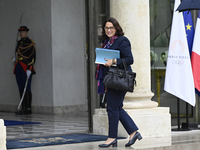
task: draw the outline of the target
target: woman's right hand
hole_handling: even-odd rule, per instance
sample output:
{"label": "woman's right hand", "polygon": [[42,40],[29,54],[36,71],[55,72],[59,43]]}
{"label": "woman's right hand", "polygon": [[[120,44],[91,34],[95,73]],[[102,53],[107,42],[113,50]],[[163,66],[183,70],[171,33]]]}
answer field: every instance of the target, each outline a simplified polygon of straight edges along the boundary
{"label": "woman's right hand", "polygon": [[108,59],[104,58],[104,60],[108,61],[103,65],[107,67],[113,66],[112,65],[112,59]]}
{"label": "woman's right hand", "polygon": [[104,64],[104,66],[109,67],[113,65],[114,64],[116,64],[116,59],[108,59],[104,58],[104,60],[108,61]]}

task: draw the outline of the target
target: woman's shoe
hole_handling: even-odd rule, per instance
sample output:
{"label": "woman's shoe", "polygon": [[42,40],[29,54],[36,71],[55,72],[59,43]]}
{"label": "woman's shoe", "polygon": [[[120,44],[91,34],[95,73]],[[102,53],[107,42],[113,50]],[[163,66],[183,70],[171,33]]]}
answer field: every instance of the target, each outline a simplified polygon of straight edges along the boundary
{"label": "woman's shoe", "polygon": [[137,139],[140,140],[142,139],[142,137],[140,133],[138,132],[136,132],[132,139],[124,146],[128,147],[134,144]]}
{"label": "woman's shoe", "polygon": [[114,141],[108,144],[103,144],[99,145],[100,148],[104,148],[108,147],[112,145],[113,147],[117,147],[117,139],[114,140]]}

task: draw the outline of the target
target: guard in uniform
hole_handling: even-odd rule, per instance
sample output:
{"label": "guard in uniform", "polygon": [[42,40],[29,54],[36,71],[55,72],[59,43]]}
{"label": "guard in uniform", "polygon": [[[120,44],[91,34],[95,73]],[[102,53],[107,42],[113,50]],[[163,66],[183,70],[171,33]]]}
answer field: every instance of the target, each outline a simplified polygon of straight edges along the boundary
{"label": "guard in uniform", "polygon": [[31,87],[32,75],[36,73],[34,69],[34,66],[36,58],[36,53],[35,42],[32,40],[28,38],[28,33],[29,29],[25,26],[21,26],[18,30],[20,32],[20,36],[21,38],[18,42],[16,49],[16,56],[17,56],[14,69],[14,73],[16,77],[17,84],[19,88],[20,95],[20,99],[22,97],[26,82],[26,81],[28,77],[28,82],[25,94],[23,100],[22,104],[22,108],[21,110],[16,112],[15,114],[21,115],[30,114],[32,113],[31,110],[32,95],[31,91]]}

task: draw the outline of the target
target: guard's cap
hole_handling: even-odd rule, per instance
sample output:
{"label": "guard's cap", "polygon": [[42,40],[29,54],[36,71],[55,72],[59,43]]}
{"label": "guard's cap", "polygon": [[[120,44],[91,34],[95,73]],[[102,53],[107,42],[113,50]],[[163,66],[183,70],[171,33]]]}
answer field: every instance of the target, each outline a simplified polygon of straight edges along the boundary
{"label": "guard's cap", "polygon": [[28,33],[29,29],[26,27],[28,26],[19,26],[21,27],[17,30],[20,31],[27,31]]}

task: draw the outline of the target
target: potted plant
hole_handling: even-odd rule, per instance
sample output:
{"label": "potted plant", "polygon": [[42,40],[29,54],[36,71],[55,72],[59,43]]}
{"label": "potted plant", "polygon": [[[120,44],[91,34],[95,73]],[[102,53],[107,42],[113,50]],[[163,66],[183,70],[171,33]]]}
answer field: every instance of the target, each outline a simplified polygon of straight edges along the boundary
{"label": "potted plant", "polygon": [[150,51],[151,65],[151,66],[155,63],[153,62],[157,62],[158,61],[158,57],[156,53],[154,51]]}
{"label": "potted plant", "polygon": [[161,62],[163,62],[166,67],[168,55],[168,51],[165,51],[161,53],[161,57],[160,58]]}

